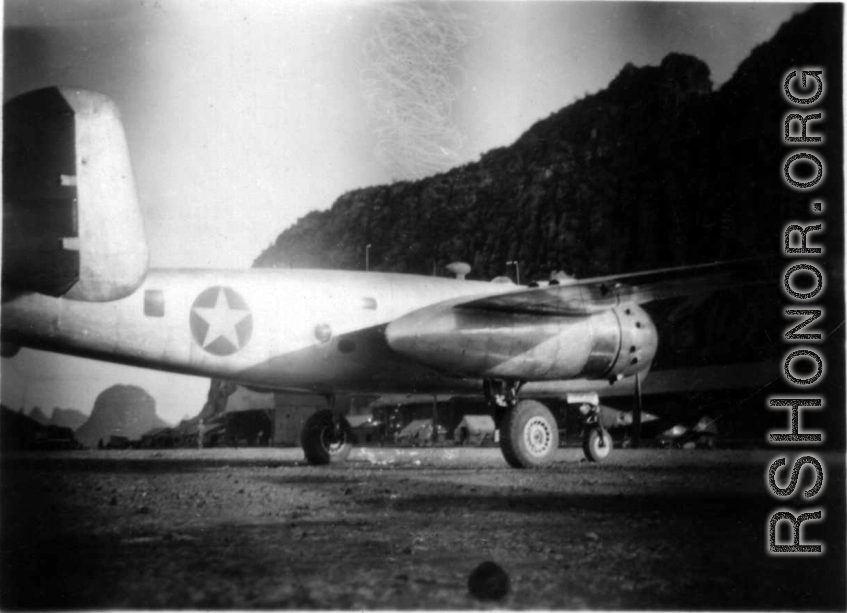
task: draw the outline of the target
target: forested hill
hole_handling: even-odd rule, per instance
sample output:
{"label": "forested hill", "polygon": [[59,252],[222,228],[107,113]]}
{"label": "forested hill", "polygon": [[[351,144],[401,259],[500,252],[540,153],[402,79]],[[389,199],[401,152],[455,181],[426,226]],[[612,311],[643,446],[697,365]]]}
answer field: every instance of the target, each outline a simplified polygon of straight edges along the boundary
{"label": "forested hill", "polygon": [[[485,153],[480,160],[422,180],[370,187],[342,194],[329,210],[306,214],[255,261],[256,266],[364,269],[364,248],[369,243],[371,270],[428,273],[458,259],[471,263],[476,279],[504,274],[506,261],[519,260],[523,279],[541,278],[558,269],[584,276],[776,253],[786,221],[810,218],[810,198],[822,198],[839,207],[842,190],[841,79],[841,5],[815,5],[782,26],[772,40],[756,48],[724,86],[714,91],[706,64],[693,57],[672,53],[657,67],[624,66],[605,90],[581,99],[533,125],[514,144]],[[815,149],[824,157],[828,174],[813,195],[787,187],[781,173],[790,148],[781,140],[785,114],[799,111],[787,101],[781,87],[788,71],[810,67],[825,69],[827,94],[811,113],[824,109],[825,121],[808,124],[811,135],[824,131],[827,140]],[[828,241],[843,235],[843,229],[833,213],[826,228]],[[828,242],[830,256],[839,261],[840,245]]]}

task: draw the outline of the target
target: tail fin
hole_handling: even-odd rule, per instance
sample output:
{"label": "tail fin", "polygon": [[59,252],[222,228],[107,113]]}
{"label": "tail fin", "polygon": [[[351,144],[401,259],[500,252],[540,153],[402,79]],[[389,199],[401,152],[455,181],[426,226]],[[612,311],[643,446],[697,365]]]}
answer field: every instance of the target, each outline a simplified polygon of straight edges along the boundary
{"label": "tail fin", "polygon": [[3,284],[18,289],[88,301],[108,301],[122,298],[134,292],[142,282],[147,272],[148,251],[124,134],[117,109],[109,99],[93,92],[55,87],[28,92],[4,104],[3,178]]}

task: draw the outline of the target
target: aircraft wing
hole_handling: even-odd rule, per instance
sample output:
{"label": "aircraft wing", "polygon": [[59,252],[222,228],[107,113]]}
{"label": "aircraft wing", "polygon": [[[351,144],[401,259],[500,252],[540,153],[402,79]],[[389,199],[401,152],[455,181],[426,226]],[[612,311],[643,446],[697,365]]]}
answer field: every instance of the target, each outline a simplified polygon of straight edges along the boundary
{"label": "aircraft wing", "polygon": [[662,269],[644,272],[598,277],[561,284],[526,289],[475,299],[455,305],[453,308],[512,312],[539,315],[560,315],[571,316],[588,315],[604,311],[620,304],[643,304],[653,301],[699,294],[706,294],[742,286],[772,284],[775,275],[767,272],[761,259],[737,262],[708,264]]}

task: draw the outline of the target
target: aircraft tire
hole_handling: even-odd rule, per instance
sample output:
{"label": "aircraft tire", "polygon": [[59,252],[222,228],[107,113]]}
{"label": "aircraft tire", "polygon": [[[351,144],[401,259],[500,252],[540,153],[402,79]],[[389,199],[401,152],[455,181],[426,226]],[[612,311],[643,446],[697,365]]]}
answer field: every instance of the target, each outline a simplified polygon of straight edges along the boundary
{"label": "aircraft tire", "polygon": [[513,407],[507,409],[501,425],[500,447],[503,455],[509,465],[515,468],[536,468],[546,466],[552,462],[559,445],[558,424],[552,412],[542,403],[532,400],[521,400]]}
{"label": "aircraft tire", "polygon": [[[613,442],[611,436],[607,430],[594,426],[589,429],[583,439],[583,448],[584,454],[587,460],[593,462],[599,462],[606,458],[611,452],[613,446]],[[601,437],[606,445],[601,445]]]}
{"label": "aircraft tire", "polygon": [[319,410],[308,418],[301,433],[301,445],[308,463],[314,465],[322,465],[345,462],[352,450],[352,430],[346,418],[341,417],[341,439],[333,442],[333,414],[331,410]]}

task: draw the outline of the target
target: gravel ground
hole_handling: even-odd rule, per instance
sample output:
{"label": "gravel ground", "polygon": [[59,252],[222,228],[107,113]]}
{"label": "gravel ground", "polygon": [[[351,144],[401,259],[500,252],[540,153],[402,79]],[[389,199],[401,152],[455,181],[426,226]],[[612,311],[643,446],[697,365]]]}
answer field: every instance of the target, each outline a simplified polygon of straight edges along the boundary
{"label": "gravel ground", "polygon": [[[617,450],[601,465],[581,461],[581,450],[564,448],[553,467],[535,472],[508,469],[497,448],[439,450],[357,449],[346,464],[327,467],[304,466],[300,449],[223,449],[156,451],[102,451],[2,456],[2,566],[0,604],[3,608],[382,609],[816,609],[844,607],[844,544],[829,543],[826,556],[769,556],[766,552],[766,525],[778,502],[768,495],[765,478],[773,451]],[[484,561],[494,561],[508,576],[510,592],[499,601],[481,600],[468,593],[468,577]],[[843,480],[827,486],[844,488]]]}

